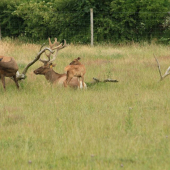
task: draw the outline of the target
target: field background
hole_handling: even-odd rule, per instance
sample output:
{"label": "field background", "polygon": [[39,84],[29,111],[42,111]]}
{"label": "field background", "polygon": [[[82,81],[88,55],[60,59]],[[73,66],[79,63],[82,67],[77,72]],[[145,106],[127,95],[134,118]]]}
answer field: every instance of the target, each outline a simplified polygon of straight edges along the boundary
{"label": "field background", "polygon": [[[5,93],[0,83],[0,170],[46,170],[50,169],[65,170],[116,170],[120,169],[133,170],[170,170],[170,98],[169,94],[170,88],[170,76],[159,83],[159,74],[153,54],[156,55],[160,63],[163,74],[170,64],[170,53],[169,46],[158,45],[154,44],[135,44],[118,46],[114,45],[101,45],[93,47],[85,46],[71,45],[59,52],[54,70],[62,74],[65,66],[77,57],[81,57],[81,61],[86,67],[87,71],[85,79],[88,85],[88,90],[75,90],[56,87],[52,86],[46,81],[45,77],[33,74],[33,70],[43,65],[38,60],[28,71],[26,80],[20,82],[20,91],[17,90],[13,81],[6,77],[6,91]],[[0,55],[9,56],[13,56],[16,60],[19,66],[20,73],[28,62],[30,62],[37,54],[41,45],[27,44],[23,44],[16,41],[0,41]],[[103,83],[93,84],[93,76],[102,80],[106,78],[118,79],[119,83]]]}

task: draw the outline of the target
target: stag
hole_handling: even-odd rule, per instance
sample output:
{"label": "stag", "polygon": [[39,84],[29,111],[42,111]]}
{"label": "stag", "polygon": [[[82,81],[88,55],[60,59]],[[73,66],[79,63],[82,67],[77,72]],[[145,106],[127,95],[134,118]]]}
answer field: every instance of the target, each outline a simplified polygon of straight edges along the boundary
{"label": "stag", "polygon": [[18,70],[18,66],[14,58],[13,57],[1,56],[0,57],[0,77],[2,81],[2,83],[4,90],[6,90],[5,81],[5,77],[11,77],[14,81],[18,89],[19,87],[18,82],[16,77],[16,73]]}
{"label": "stag", "polygon": [[78,61],[82,58],[78,57],[78,58],[73,60],[69,65],[65,67],[65,71],[67,74],[67,78],[64,82],[64,86],[67,87],[67,86],[72,79],[73,77],[77,77],[78,78],[79,86],[80,88],[80,77],[82,82],[83,88],[85,88],[84,83],[84,76],[86,72],[85,66]]}
{"label": "stag", "polygon": [[[57,42],[56,39],[54,43],[53,45],[51,42],[49,38],[49,43],[50,47],[52,50],[56,50],[54,56],[53,54],[53,59],[50,59],[50,58],[52,54],[51,51],[48,55],[46,52],[46,56],[48,57],[48,60],[44,60],[40,59],[39,60],[44,63],[44,65],[33,71],[37,75],[44,75],[45,77],[50,83],[60,85],[62,86],[63,85],[65,80],[66,80],[67,76],[65,73],[61,74],[58,73],[53,70],[53,67],[56,65],[52,63],[56,58],[59,50],[60,50],[67,46],[66,43],[66,41],[64,41],[64,45],[61,44],[56,47],[55,46],[54,44],[58,43]],[[75,76],[68,84],[70,87],[77,88],[79,87],[79,83],[77,78]],[[83,86],[86,87],[86,86],[85,82]],[[82,83],[81,81],[80,83]],[[81,86],[80,87],[81,89]]]}

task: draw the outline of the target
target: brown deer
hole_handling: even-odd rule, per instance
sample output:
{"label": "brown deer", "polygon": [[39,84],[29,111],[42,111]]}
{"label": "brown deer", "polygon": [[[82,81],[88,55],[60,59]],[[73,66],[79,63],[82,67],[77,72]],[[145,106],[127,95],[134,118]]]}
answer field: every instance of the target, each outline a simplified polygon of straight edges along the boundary
{"label": "brown deer", "polygon": [[15,60],[13,59],[15,58],[4,56],[0,56],[0,77],[2,81],[2,83],[4,90],[6,90],[5,81],[5,77],[9,77],[13,79],[17,87],[18,89],[19,87],[19,86],[16,76],[16,74],[18,70],[18,66]]}
{"label": "brown deer", "polygon": [[77,77],[79,82],[79,88],[80,86],[80,77],[82,82],[83,88],[85,88],[84,83],[84,76],[86,72],[85,66],[78,61],[82,58],[78,57],[78,58],[73,60],[70,64],[71,65],[66,66],[65,69],[64,69],[67,74],[67,78],[64,82],[64,86],[67,87],[67,86],[72,79],[73,77]]}
{"label": "brown deer", "polygon": [[[49,39],[49,45],[51,49],[52,50],[56,50],[55,52],[55,56],[54,54],[53,59],[50,59],[50,58],[52,54],[51,51],[48,55],[46,52],[46,56],[48,57],[48,60],[44,60],[40,59],[40,61],[44,63],[44,65],[33,71],[37,75],[44,75],[45,77],[50,83],[59,85],[63,85],[65,80],[66,80],[67,76],[67,74],[63,73],[64,74],[60,74],[54,71],[53,68],[56,65],[51,62],[55,60],[59,50],[60,50],[67,46],[66,43],[66,41],[64,41],[64,45],[60,44],[60,45],[57,44],[57,40],[56,38],[55,41],[52,45],[50,38]],[[82,86],[78,85],[83,83],[81,81],[80,84],[78,80],[75,76],[71,81],[69,81],[68,85],[71,87],[76,88],[80,87],[81,88]],[[83,86],[85,87],[86,87],[86,85],[84,82]],[[59,45],[57,46],[55,45]]]}

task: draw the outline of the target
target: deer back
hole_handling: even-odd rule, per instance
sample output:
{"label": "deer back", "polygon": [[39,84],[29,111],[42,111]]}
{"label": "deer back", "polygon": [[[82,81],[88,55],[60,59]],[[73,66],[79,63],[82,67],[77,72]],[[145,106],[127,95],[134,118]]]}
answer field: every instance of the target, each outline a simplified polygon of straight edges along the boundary
{"label": "deer back", "polygon": [[86,69],[84,65],[80,64],[82,65],[70,65],[66,66],[64,70],[65,72],[69,72],[69,73],[74,75],[77,76],[81,76],[85,74],[86,73]]}
{"label": "deer back", "polygon": [[13,59],[15,58],[10,57],[0,56],[0,66],[1,70],[3,67],[4,69],[8,68],[13,69],[17,71],[18,70],[18,66],[15,60]]}
{"label": "deer back", "polygon": [[11,77],[15,75],[16,75],[16,73],[18,70],[18,66],[15,60],[13,59],[15,58],[9,57],[0,56],[0,74],[2,74],[7,77]]}

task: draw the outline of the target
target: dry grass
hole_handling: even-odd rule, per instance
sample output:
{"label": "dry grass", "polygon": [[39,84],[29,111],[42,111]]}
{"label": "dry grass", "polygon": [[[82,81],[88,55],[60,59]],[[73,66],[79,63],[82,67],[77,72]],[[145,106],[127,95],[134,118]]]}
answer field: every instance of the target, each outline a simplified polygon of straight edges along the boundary
{"label": "dry grass", "polygon": [[[92,48],[88,46],[77,46],[71,45],[61,51],[55,63],[57,64],[55,70],[61,73],[66,65],[75,58],[80,57],[87,69],[85,80],[89,85],[88,89],[84,91],[53,87],[47,82],[43,76],[35,76],[32,71],[42,64],[38,62],[28,70],[28,77],[24,82],[20,82],[21,89],[18,91],[12,81],[8,79],[7,84],[7,92],[3,93],[3,89],[0,85],[0,96],[1,100],[0,107],[0,169],[5,169],[17,170],[22,169],[27,170],[44,169],[42,170],[52,169],[85,170],[93,169],[100,170],[121,169],[134,170],[132,169],[147,170],[166,170],[170,169],[169,159],[170,137],[170,99],[168,93],[170,89],[170,80],[168,76],[164,81],[159,82],[159,75],[153,55],[154,52],[160,62],[163,73],[170,64],[169,47],[160,45],[144,45],[134,44],[129,46],[97,46]],[[31,60],[34,58],[40,47],[40,46],[32,44],[22,44],[18,45],[10,42],[0,42],[0,54],[5,55],[13,56],[20,65],[20,71]],[[106,83],[92,84],[94,76],[101,79],[110,78],[119,80],[119,83]]]}

